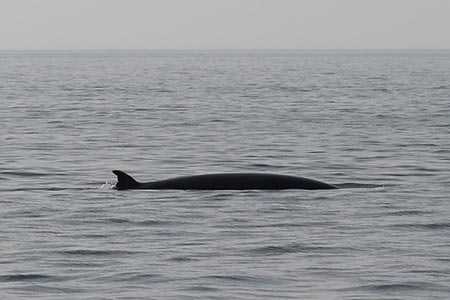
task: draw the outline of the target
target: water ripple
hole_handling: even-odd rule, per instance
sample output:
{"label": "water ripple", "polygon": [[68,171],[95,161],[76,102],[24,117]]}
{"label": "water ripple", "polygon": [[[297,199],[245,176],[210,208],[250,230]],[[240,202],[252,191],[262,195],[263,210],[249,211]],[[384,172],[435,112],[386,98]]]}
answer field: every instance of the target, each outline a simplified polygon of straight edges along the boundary
{"label": "water ripple", "polygon": [[298,253],[316,254],[331,253],[341,253],[339,252],[347,253],[356,249],[351,248],[347,248],[331,246],[315,246],[299,244],[290,244],[286,245],[272,245],[253,248],[246,251],[252,254],[266,256],[287,254]]}
{"label": "water ripple", "polygon": [[391,227],[396,228],[414,228],[428,230],[450,230],[450,223],[446,222],[441,222],[443,223],[425,223],[427,224],[414,223],[400,224],[390,225]]}
{"label": "water ripple", "polygon": [[0,275],[0,282],[23,282],[30,281],[34,282],[39,281],[49,282],[62,281],[66,279],[59,277],[40,274],[12,274],[10,275]]}
{"label": "water ripple", "polygon": [[80,249],[74,249],[76,250],[72,250],[58,251],[56,252],[58,253],[66,255],[81,256],[115,256],[132,255],[138,253],[134,251],[116,250],[100,250]]}

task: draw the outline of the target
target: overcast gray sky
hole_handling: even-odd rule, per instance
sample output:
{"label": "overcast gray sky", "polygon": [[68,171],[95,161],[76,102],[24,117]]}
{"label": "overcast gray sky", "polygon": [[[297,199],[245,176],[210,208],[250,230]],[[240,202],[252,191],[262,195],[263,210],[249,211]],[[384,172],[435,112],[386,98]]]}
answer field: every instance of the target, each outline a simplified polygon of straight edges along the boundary
{"label": "overcast gray sky", "polygon": [[0,0],[0,49],[240,49],[244,48],[297,49],[361,48],[365,49],[394,48],[450,48],[450,0]]}

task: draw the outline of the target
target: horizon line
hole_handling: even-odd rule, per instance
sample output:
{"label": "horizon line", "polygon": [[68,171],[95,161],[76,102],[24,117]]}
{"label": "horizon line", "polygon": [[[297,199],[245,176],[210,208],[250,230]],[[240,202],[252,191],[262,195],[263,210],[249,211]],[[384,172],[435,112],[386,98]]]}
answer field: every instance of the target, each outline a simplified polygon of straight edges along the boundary
{"label": "horizon line", "polygon": [[437,51],[443,51],[450,50],[450,48],[430,48],[425,48],[0,48],[0,51],[424,51],[428,50]]}

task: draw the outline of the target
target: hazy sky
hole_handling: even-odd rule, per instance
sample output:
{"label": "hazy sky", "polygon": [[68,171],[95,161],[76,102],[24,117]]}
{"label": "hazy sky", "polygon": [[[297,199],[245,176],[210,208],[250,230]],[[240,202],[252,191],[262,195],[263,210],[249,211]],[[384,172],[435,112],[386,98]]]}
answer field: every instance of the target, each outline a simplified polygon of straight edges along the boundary
{"label": "hazy sky", "polygon": [[450,0],[0,0],[0,49],[211,49],[273,48],[277,49],[378,48],[450,48]]}

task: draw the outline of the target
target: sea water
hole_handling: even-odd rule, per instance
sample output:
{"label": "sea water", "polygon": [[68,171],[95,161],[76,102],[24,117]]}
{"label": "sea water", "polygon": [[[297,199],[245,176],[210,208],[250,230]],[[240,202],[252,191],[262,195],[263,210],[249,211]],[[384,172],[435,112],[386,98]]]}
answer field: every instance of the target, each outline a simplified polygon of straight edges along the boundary
{"label": "sea water", "polygon": [[[0,58],[0,299],[425,299],[449,299],[450,289],[450,51],[422,51],[1,51]],[[340,190],[236,191],[119,191],[112,189],[116,181],[112,169],[122,169],[141,181],[215,172],[267,172],[307,177],[348,187]]]}

